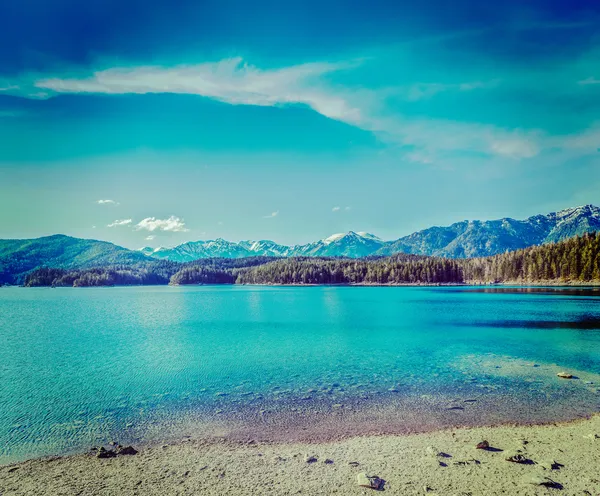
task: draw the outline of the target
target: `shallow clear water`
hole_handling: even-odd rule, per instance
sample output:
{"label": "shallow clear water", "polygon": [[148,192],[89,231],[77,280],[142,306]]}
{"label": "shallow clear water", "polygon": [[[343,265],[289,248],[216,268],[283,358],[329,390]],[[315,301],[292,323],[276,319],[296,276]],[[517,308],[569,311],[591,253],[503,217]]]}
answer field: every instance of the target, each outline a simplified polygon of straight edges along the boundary
{"label": "shallow clear water", "polygon": [[[573,418],[600,410],[600,291],[539,289],[529,292],[512,289],[481,291],[474,288],[205,286],[197,287],[59,288],[0,288],[0,463],[37,456],[73,452],[112,440],[141,442],[187,434],[198,436],[226,435],[273,439],[295,439],[372,432],[402,432],[456,425],[512,421],[527,422]],[[570,381],[556,378],[557,370],[571,370],[578,378]]]}

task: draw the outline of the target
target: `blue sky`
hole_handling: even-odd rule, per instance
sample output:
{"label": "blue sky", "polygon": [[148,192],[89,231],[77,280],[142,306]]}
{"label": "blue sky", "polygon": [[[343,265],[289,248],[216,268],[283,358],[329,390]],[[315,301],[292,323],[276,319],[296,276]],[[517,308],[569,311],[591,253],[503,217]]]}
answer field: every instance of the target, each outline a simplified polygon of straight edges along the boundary
{"label": "blue sky", "polygon": [[130,247],[171,245],[192,239],[272,239],[285,243],[302,243],[345,230],[369,231],[389,240],[425,227],[476,218],[522,217],[600,200],[600,6],[597,2],[505,1],[498,5],[460,0],[451,5],[440,0],[412,2],[355,1],[253,2],[227,0],[170,2],[8,0],[0,4],[0,237],[32,237],[56,233],[109,240]]}

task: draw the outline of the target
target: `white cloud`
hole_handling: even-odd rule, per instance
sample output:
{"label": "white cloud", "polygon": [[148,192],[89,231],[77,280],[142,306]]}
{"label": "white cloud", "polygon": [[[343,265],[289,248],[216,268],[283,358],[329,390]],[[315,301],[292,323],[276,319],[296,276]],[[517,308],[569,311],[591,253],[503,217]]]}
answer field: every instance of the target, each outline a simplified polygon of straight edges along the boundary
{"label": "white cloud", "polygon": [[96,202],[96,203],[100,205],[119,205],[119,203],[111,199],[101,199]]}
{"label": "white cloud", "polygon": [[116,220],[110,224],[109,224],[106,226],[110,228],[113,227],[126,226],[131,224],[133,222],[132,219],[123,219],[121,220]]}
{"label": "white cloud", "polygon": [[271,214],[263,216],[263,218],[273,218],[278,216],[279,212],[280,211],[275,211],[271,213]]}
{"label": "white cloud", "polygon": [[157,237],[154,235],[149,235],[144,239],[150,241],[155,239]]}
{"label": "white cloud", "polygon": [[152,217],[145,218],[136,225],[136,230],[159,231],[182,232],[186,232],[190,231],[185,226],[184,220],[175,216],[171,216],[167,219],[159,219]]}
{"label": "white cloud", "polygon": [[134,93],[138,94],[155,93],[170,93],[193,94],[216,99],[231,104],[266,106],[289,104],[305,104],[327,117],[346,122],[354,122],[360,119],[359,110],[350,106],[345,99],[324,91],[318,85],[310,84],[311,80],[328,73],[353,66],[353,63],[309,63],[277,69],[261,70],[245,63],[238,57],[215,62],[171,67],[149,66],[126,68],[114,68],[96,72],[91,77],[83,79],[72,79],[50,78],[38,80],[34,83],[35,87],[60,93],[100,93],[115,94]]}
{"label": "white cloud", "polygon": [[349,206],[347,206],[343,209],[346,211],[350,211],[351,209],[351,207]]}
{"label": "white cloud", "polygon": [[337,212],[340,211],[340,207],[338,206],[334,206],[332,209],[333,212]]}

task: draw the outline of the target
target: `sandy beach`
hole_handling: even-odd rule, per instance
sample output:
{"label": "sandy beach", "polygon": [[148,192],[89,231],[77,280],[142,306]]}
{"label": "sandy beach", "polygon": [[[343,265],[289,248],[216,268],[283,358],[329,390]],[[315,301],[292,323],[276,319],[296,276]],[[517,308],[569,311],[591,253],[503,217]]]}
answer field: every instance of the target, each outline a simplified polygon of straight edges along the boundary
{"label": "sandy beach", "polygon": [[[0,468],[0,492],[1,496],[32,495],[162,495],[353,494],[369,494],[375,490],[359,486],[358,479],[360,473],[384,479],[383,491],[387,494],[410,495],[424,494],[453,495],[540,495],[545,494],[600,495],[600,414],[591,418],[566,423],[537,426],[508,426],[454,429],[424,434],[358,437],[327,443],[238,443],[216,439],[212,441],[185,439],[173,444],[142,447],[137,455],[122,455],[106,459],[97,458],[93,452],[74,456],[32,460]],[[484,441],[489,443],[489,449],[477,449],[476,445]],[[511,457],[522,462],[507,461]]]}

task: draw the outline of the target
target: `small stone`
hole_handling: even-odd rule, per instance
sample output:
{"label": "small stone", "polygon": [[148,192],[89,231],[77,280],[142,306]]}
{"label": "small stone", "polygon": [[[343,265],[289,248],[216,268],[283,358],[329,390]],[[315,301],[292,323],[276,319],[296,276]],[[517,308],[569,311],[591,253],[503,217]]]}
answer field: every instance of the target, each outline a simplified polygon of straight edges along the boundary
{"label": "small stone", "polygon": [[348,464],[352,467],[357,467],[361,464],[359,462],[353,461]]}
{"label": "small stone", "polygon": [[440,450],[433,446],[428,446],[426,449],[426,453],[430,456],[435,457],[439,456],[440,452]]}
{"label": "small stone", "polygon": [[334,464],[334,461],[330,459],[325,459],[324,462],[326,464]]}
{"label": "small stone", "polygon": [[506,461],[523,464],[527,463],[528,460],[522,455],[520,454],[515,454],[506,458]]}
{"label": "small stone", "polygon": [[486,450],[490,448],[490,445],[488,441],[487,440],[483,440],[476,445],[476,449],[481,449]]}
{"label": "small stone", "polygon": [[547,470],[558,470],[562,465],[557,462],[554,460],[546,460],[539,462],[540,466]]}
{"label": "small stone", "polygon": [[309,463],[314,463],[318,461],[317,457],[309,455],[307,455],[304,460],[305,460],[306,463],[311,464]]}
{"label": "small stone", "polygon": [[535,485],[539,486],[552,487],[558,487],[557,483],[551,479],[547,477],[534,475],[530,478],[529,483]]}
{"label": "small stone", "polygon": [[453,462],[453,465],[459,466],[476,465],[480,465],[481,461],[474,459],[461,459],[463,460],[458,460]]}
{"label": "small stone", "polygon": [[370,476],[365,473],[358,473],[357,476],[357,484],[362,487],[370,488],[376,490],[382,490],[385,482],[377,476]]}
{"label": "small stone", "polygon": [[565,372],[561,372],[557,373],[557,376],[561,378],[568,379],[572,379],[573,377],[573,375],[569,373]]}

